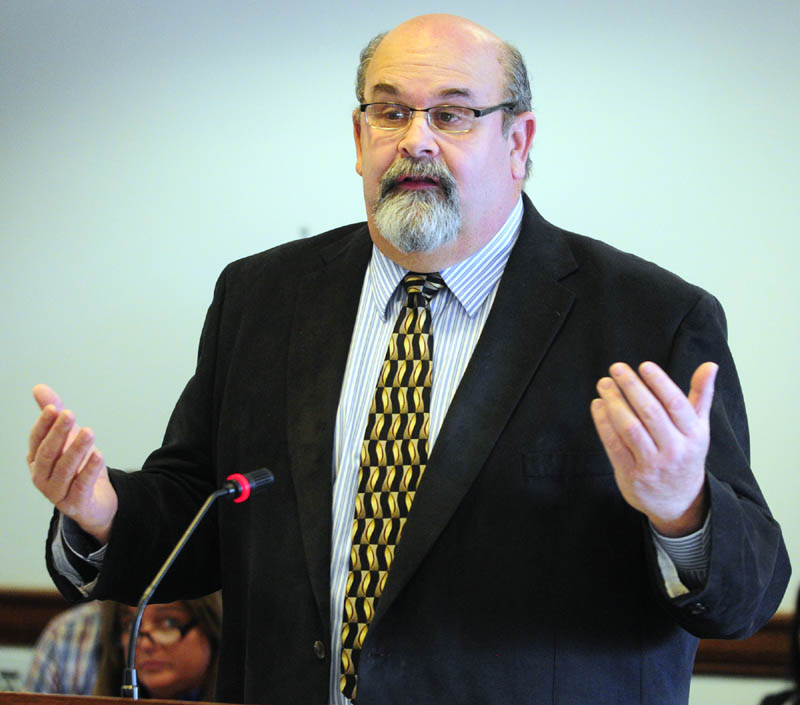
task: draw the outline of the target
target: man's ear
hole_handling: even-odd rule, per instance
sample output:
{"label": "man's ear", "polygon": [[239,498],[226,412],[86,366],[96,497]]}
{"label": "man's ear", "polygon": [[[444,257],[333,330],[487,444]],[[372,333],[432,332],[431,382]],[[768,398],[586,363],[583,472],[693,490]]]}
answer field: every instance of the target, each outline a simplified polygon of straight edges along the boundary
{"label": "man's ear", "polygon": [[510,156],[512,175],[514,179],[525,179],[526,173],[526,163],[535,132],[535,119],[533,113],[525,112],[516,116],[509,131],[509,138],[511,149]]}
{"label": "man's ear", "polygon": [[355,167],[358,174],[362,176],[362,158],[361,135],[361,127],[360,112],[355,110],[354,109],[352,118],[353,122],[353,131],[356,150],[356,163]]}

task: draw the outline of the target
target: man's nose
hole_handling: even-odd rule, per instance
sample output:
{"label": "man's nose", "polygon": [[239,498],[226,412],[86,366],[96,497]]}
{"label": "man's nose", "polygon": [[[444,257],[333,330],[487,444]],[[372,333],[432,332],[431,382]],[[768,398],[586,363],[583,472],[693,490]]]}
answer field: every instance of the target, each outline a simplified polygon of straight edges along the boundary
{"label": "man's nose", "polygon": [[437,156],[440,152],[435,132],[428,122],[428,114],[422,111],[413,112],[398,144],[398,149],[403,156],[416,158]]}

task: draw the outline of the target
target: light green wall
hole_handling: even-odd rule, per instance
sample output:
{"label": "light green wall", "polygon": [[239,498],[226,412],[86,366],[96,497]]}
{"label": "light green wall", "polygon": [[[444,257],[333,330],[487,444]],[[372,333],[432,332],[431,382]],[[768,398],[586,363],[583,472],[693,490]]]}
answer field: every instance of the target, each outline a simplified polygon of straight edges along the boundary
{"label": "light green wall", "polygon": [[[42,539],[50,508],[28,483],[24,460],[27,433],[35,413],[29,390],[38,381],[50,382],[94,429],[108,460],[119,467],[135,467],[159,441],[169,412],[192,367],[199,331],[217,272],[230,260],[293,238],[364,218],[349,126],[355,56],[367,37],[417,13],[441,9],[472,17],[518,45],[529,62],[539,125],[528,192],[548,219],[652,259],[717,294],[727,309],[731,338],[750,413],[754,467],[771,506],[784,527],[791,555],[800,560],[797,400],[800,396],[798,300],[798,165],[800,4],[792,0],[620,1],[562,0],[556,3],[403,3],[398,12],[382,9],[381,3],[271,3],[240,0],[3,1],[0,10],[0,328],[4,364],[0,368],[0,450],[6,489],[0,496],[0,587],[49,587],[42,559]],[[749,705],[780,683],[699,677],[693,683],[692,704]]]}
{"label": "light green wall", "polygon": [[48,586],[41,554],[49,508],[28,483],[24,457],[27,434],[35,412],[29,388],[41,380],[58,388],[84,424],[92,425],[111,465],[134,468],[160,439],[168,414],[192,368],[199,331],[216,275],[227,261],[293,238],[364,218],[359,179],[355,173],[349,113],[354,104],[352,85],[357,52],[368,37],[418,12],[443,9],[472,17],[518,45],[530,65],[538,127],[528,192],[548,219],[658,262],[715,293],[724,304],[751,420],[754,467],[796,559],[800,557],[797,400],[800,396],[798,300],[798,165],[800,5],[796,2],[731,0],[642,2],[567,0],[555,3],[404,3],[398,12],[382,9],[381,3],[282,3],[194,0],[81,1],[5,0],[0,6],[0,319],[4,363],[0,372],[0,447],[6,490],[0,497],[0,586]]}

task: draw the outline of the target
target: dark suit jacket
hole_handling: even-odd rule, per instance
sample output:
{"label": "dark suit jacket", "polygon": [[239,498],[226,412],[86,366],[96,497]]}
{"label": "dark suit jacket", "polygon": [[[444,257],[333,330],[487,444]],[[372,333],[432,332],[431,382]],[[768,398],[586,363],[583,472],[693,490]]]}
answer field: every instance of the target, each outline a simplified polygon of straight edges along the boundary
{"label": "dark suit jacket", "polygon": [[[746,417],[736,373],[726,343],[724,313],[714,297],[651,264],[590,239],[562,231],[543,220],[526,198],[521,235],[508,263],[488,321],[442,427],[364,647],[360,664],[359,705],[400,703],[669,704],[686,702],[697,637],[748,636],[772,615],[784,591],[790,571],[782,539],[749,468]],[[158,593],[164,601],[224,588],[224,633],[219,696],[224,701],[314,705],[327,702],[331,643],[329,593],[334,418],[363,276],[372,249],[366,226],[358,223],[229,264],[220,277],[203,331],[196,372],[176,406],[162,447],[151,455],[142,474],[111,473],[120,499],[106,560],[93,596],[135,601],[206,495],[231,473],[269,466],[277,476],[273,488],[240,506],[223,502],[192,539]],[[671,601],[665,594],[645,520],[621,499],[588,411],[596,380],[617,360],[659,362],[685,390],[694,369],[706,359],[720,363],[707,468],[712,511],[712,557],[707,587]],[[55,575],[61,590],[75,598],[75,590]]]}

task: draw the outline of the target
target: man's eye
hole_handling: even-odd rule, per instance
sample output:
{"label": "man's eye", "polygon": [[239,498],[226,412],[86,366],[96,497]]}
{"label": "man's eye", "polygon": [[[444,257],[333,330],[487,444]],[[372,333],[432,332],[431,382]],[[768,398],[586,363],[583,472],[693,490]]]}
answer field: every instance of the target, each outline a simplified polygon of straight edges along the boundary
{"label": "man's eye", "polygon": [[402,121],[406,120],[404,111],[394,108],[388,108],[383,111],[381,115],[382,119],[389,121]]}
{"label": "man's eye", "polygon": [[458,111],[450,110],[438,110],[433,113],[434,121],[438,124],[445,125],[449,127],[458,126],[466,121],[465,115]]}

